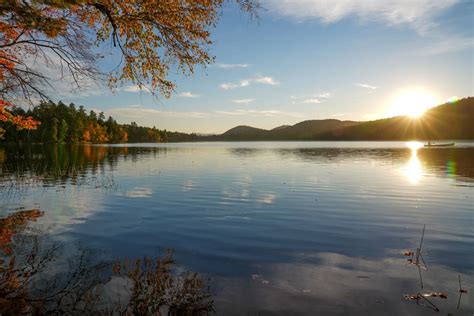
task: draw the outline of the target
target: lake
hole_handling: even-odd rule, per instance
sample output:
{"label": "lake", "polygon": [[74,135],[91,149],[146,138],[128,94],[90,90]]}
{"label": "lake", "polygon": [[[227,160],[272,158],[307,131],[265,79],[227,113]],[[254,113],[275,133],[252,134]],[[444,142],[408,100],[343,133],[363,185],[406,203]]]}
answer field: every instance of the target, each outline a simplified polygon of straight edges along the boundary
{"label": "lake", "polygon": [[[65,256],[71,257],[76,249],[89,249],[95,259],[114,260],[160,256],[168,249],[173,249],[174,267],[171,273],[178,275],[190,271],[198,273],[206,282],[215,314],[224,315],[432,315],[433,307],[422,298],[419,302],[402,299],[404,294],[445,292],[448,299],[435,297],[428,299],[444,314],[471,315],[474,311],[474,142],[457,142],[455,148],[425,148],[400,142],[218,142],[200,143],[56,146],[18,146],[0,147],[0,217],[5,218],[23,210],[37,209],[43,212],[28,223],[28,233],[37,232],[50,244],[57,242],[68,246]],[[426,266],[410,264],[403,252],[418,248],[425,224],[422,253]],[[4,241],[4,250],[12,246],[23,232],[19,229],[9,229],[14,232],[12,240]],[[459,274],[468,292],[459,299]]]}

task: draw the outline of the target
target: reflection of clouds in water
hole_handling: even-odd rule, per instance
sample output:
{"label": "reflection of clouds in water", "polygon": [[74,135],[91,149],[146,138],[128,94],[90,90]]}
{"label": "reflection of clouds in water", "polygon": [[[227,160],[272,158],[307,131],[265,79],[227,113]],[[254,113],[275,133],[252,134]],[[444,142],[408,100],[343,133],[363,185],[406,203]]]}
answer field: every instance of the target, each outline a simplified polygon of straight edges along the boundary
{"label": "reflection of clouds in water", "polygon": [[259,282],[262,284],[268,284],[271,282],[267,280],[261,275],[257,274],[252,274],[251,276],[252,280]]}
{"label": "reflection of clouds in water", "polygon": [[88,190],[86,196],[83,190],[76,186],[72,186],[64,190],[59,191],[55,190],[47,190],[40,194],[25,194],[10,201],[0,198],[1,206],[5,211],[0,214],[6,217],[6,211],[13,211],[19,207],[30,209],[38,208],[46,213],[38,222],[48,228],[48,233],[55,234],[67,230],[69,225],[75,225],[85,223],[88,218],[95,216],[104,211],[104,195],[102,190]]}
{"label": "reflection of clouds in water", "polygon": [[131,190],[127,190],[125,193],[125,196],[132,198],[148,198],[152,196],[153,192],[154,191],[150,188],[144,187],[136,187]]}
{"label": "reflection of clouds in water", "polygon": [[[403,294],[415,294],[420,291],[417,268],[408,264],[404,258],[367,259],[350,257],[333,253],[320,253],[312,255],[304,255],[303,259],[310,259],[319,262],[315,264],[303,263],[279,263],[257,266],[258,274],[254,274],[242,279],[222,279],[216,280],[225,290],[216,297],[217,309],[223,311],[231,310],[237,313],[265,311],[271,313],[338,315],[432,315],[433,310],[402,299]],[[445,267],[431,265],[424,273],[424,292],[439,291],[447,293],[448,300],[433,298],[432,300],[440,309],[443,314],[452,313],[456,315],[471,315],[474,311],[474,301],[471,292],[463,296],[460,311],[456,310],[458,298],[458,273]],[[463,285],[474,284],[474,275],[462,275]]]}
{"label": "reflection of clouds in water", "polygon": [[253,179],[251,175],[247,174],[239,174],[234,181],[230,182],[226,185],[222,187],[221,193],[226,204],[230,200],[246,202],[250,201],[251,194],[251,190],[253,183]]}
{"label": "reflection of clouds in water", "polygon": [[240,195],[241,198],[245,198],[246,199],[250,197],[250,191],[246,189],[242,189]]}
{"label": "reflection of clouds in water", "polygon": [[264,193],[266,194],[262,194],[258,197],[257,202],[267,204],[273,204],[274,201],[277,196],[275,193]]}
{"label": "reflection of clouds in water", "polygon": [[231,190],[226,189],[222,190],[222,195],[224,198],[224,200],[233,200],[248,201],[250,197],[250,191],[247,189],[241,189],[240,191],[236,190]]}
{"label": "reflection of clouds in water", "polygon": [[[222,191],[222,195],[226,204],[230,200],[246,202],[244,201],[250,201],[251,195],[251,190],[245,188],[239,189],[238,188],[232,189],[228,189],[224,188]],[[257,193],[257,197],[253,200],[259,203],[268,204],[273,204],[277,196],[276,192],[267,192],[265,193]]]}
{"label": "reflection of clouds in water", "polygon": [[219,219],[226,220],[250,220],[250,217],[246,216],[228,215],[229,216],[224,216]]}
{"label": "reflection of clouds in water", "polygon": [[190,191],[194,189],[195,189],[196,184],[195,183],[193,180],[186,180],[183,185],[182,190],[183,191],[185,192]]}
{"label": "reflection of clouds in water", "polygon": [[241,176],[242,185],[243,184],[245,184],[250,185],[253,181],[253,180],[252,176],[248,174],[245,174]]}

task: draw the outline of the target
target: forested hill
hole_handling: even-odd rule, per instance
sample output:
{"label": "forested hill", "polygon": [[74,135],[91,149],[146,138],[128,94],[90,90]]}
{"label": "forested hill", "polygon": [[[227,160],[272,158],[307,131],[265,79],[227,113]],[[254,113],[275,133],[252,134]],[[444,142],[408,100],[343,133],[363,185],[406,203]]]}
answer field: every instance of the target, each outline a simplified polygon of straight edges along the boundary
{"label": "forested hill", "polygon": [[18,115],[31,116],[36,120],[41,122],[37,130],[16,130],[14,126],[0,122],[0,130],[4,130],[3,139],[0,134],[0,142],[17,143],[15,142],[49,143],[92,142],[90,143],[116,143],[157,142],[168,142],[191,141],[195,141],[198,135],[173,132],[153,128],[138,126],[134,121],[130,124],[119,124],[111,117],[105,118],[103,113],[96,113],[92,111],[87,112],[82,105],[77,108],[74,104],[67,105],[61,102],[56,104],[51,102],[45,102],[26,112],[20,108],[14,109],[13,114]]}
{"label": "forested hill", "polygon": [[408,140],[417,139],[421,140],[474,139],[474,97],[468,97],[452,103],[448,103],[429,109],[418,119],[402,116],[365,122],[350,126],[340,130],[336,133],[328,132],[317,135],[317,139],[332,140]]}
{"label": "forested hill", "polygon": [[341,121],[332,119],[324,120],[312,120],[301,122],[292,126],[281,126],[270,130],[260,129],[248,126],[237,126],[220,135],[204,137],[206,140],[239,141],[284,140],[410,140],[414,139],[425,140],[456,139],[474,139],[474,97],[468,97],[452,103],[447,103],[428,110],[421,118],[415,119],[406,116],[402,116],[365,122]]}
{"label": "forested hill", "polygon": [[332,119],[327,119],[323,120],[310,120],[301,122],[291,126],[289,125],[280,126],[271,130],[260,129],[248,126],[237,126],[220,135],[208,137],[208,139],[213,140],[238,141],[269,140],[312,140],[319,134],[326,132],[339,130],[343,128],[357,124],[357,122],[349,121],[343,121]]}

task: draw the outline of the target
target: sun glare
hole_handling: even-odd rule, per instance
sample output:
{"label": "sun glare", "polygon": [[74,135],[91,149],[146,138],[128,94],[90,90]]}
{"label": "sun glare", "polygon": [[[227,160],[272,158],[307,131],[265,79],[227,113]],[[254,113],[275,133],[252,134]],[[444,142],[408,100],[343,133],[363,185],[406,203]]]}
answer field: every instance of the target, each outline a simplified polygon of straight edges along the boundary
{"label": "sun glare", "polygon": [[405,91],[397,95],[394,99],[390,112],[390,116],[406,115],[413,118],[418,118],[422,116],[426,110],[438,104],[437,99],[431,94],[423,90],[413,90],[411,91]]}

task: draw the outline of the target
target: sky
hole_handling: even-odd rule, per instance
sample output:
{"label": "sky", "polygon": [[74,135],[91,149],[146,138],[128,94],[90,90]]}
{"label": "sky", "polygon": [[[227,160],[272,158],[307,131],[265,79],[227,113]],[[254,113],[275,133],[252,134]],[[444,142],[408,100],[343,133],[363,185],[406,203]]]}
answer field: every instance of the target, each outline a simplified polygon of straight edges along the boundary
{"label": "sky", "polygon": [[221,133],[237,125],[246,125],[269,129],[282,125],[289,125],[312,119],[369,120],[403,114],[422,103],[424,107],[440,104],[451,98],[460,98],[474,95],[473,75],[474,71],[474,0],[407,0],[393,1],[371,0],[356,1],[344,0],[261,0],[260,20],[252,20],[235,5],[227,4],[215,29],[211,29],[213,42],[209,52],[216,57],[215,63],[205,68],[199,68],[191,77],[171,72],[170,77],[178,86],[170,100],[162,97],[154,98],[131,84],[113,92],[96,83],[74,93],[58,87],[55,99],[103,112],[121,123],[136,122],[141,125],[176,131],[203,133]]}

